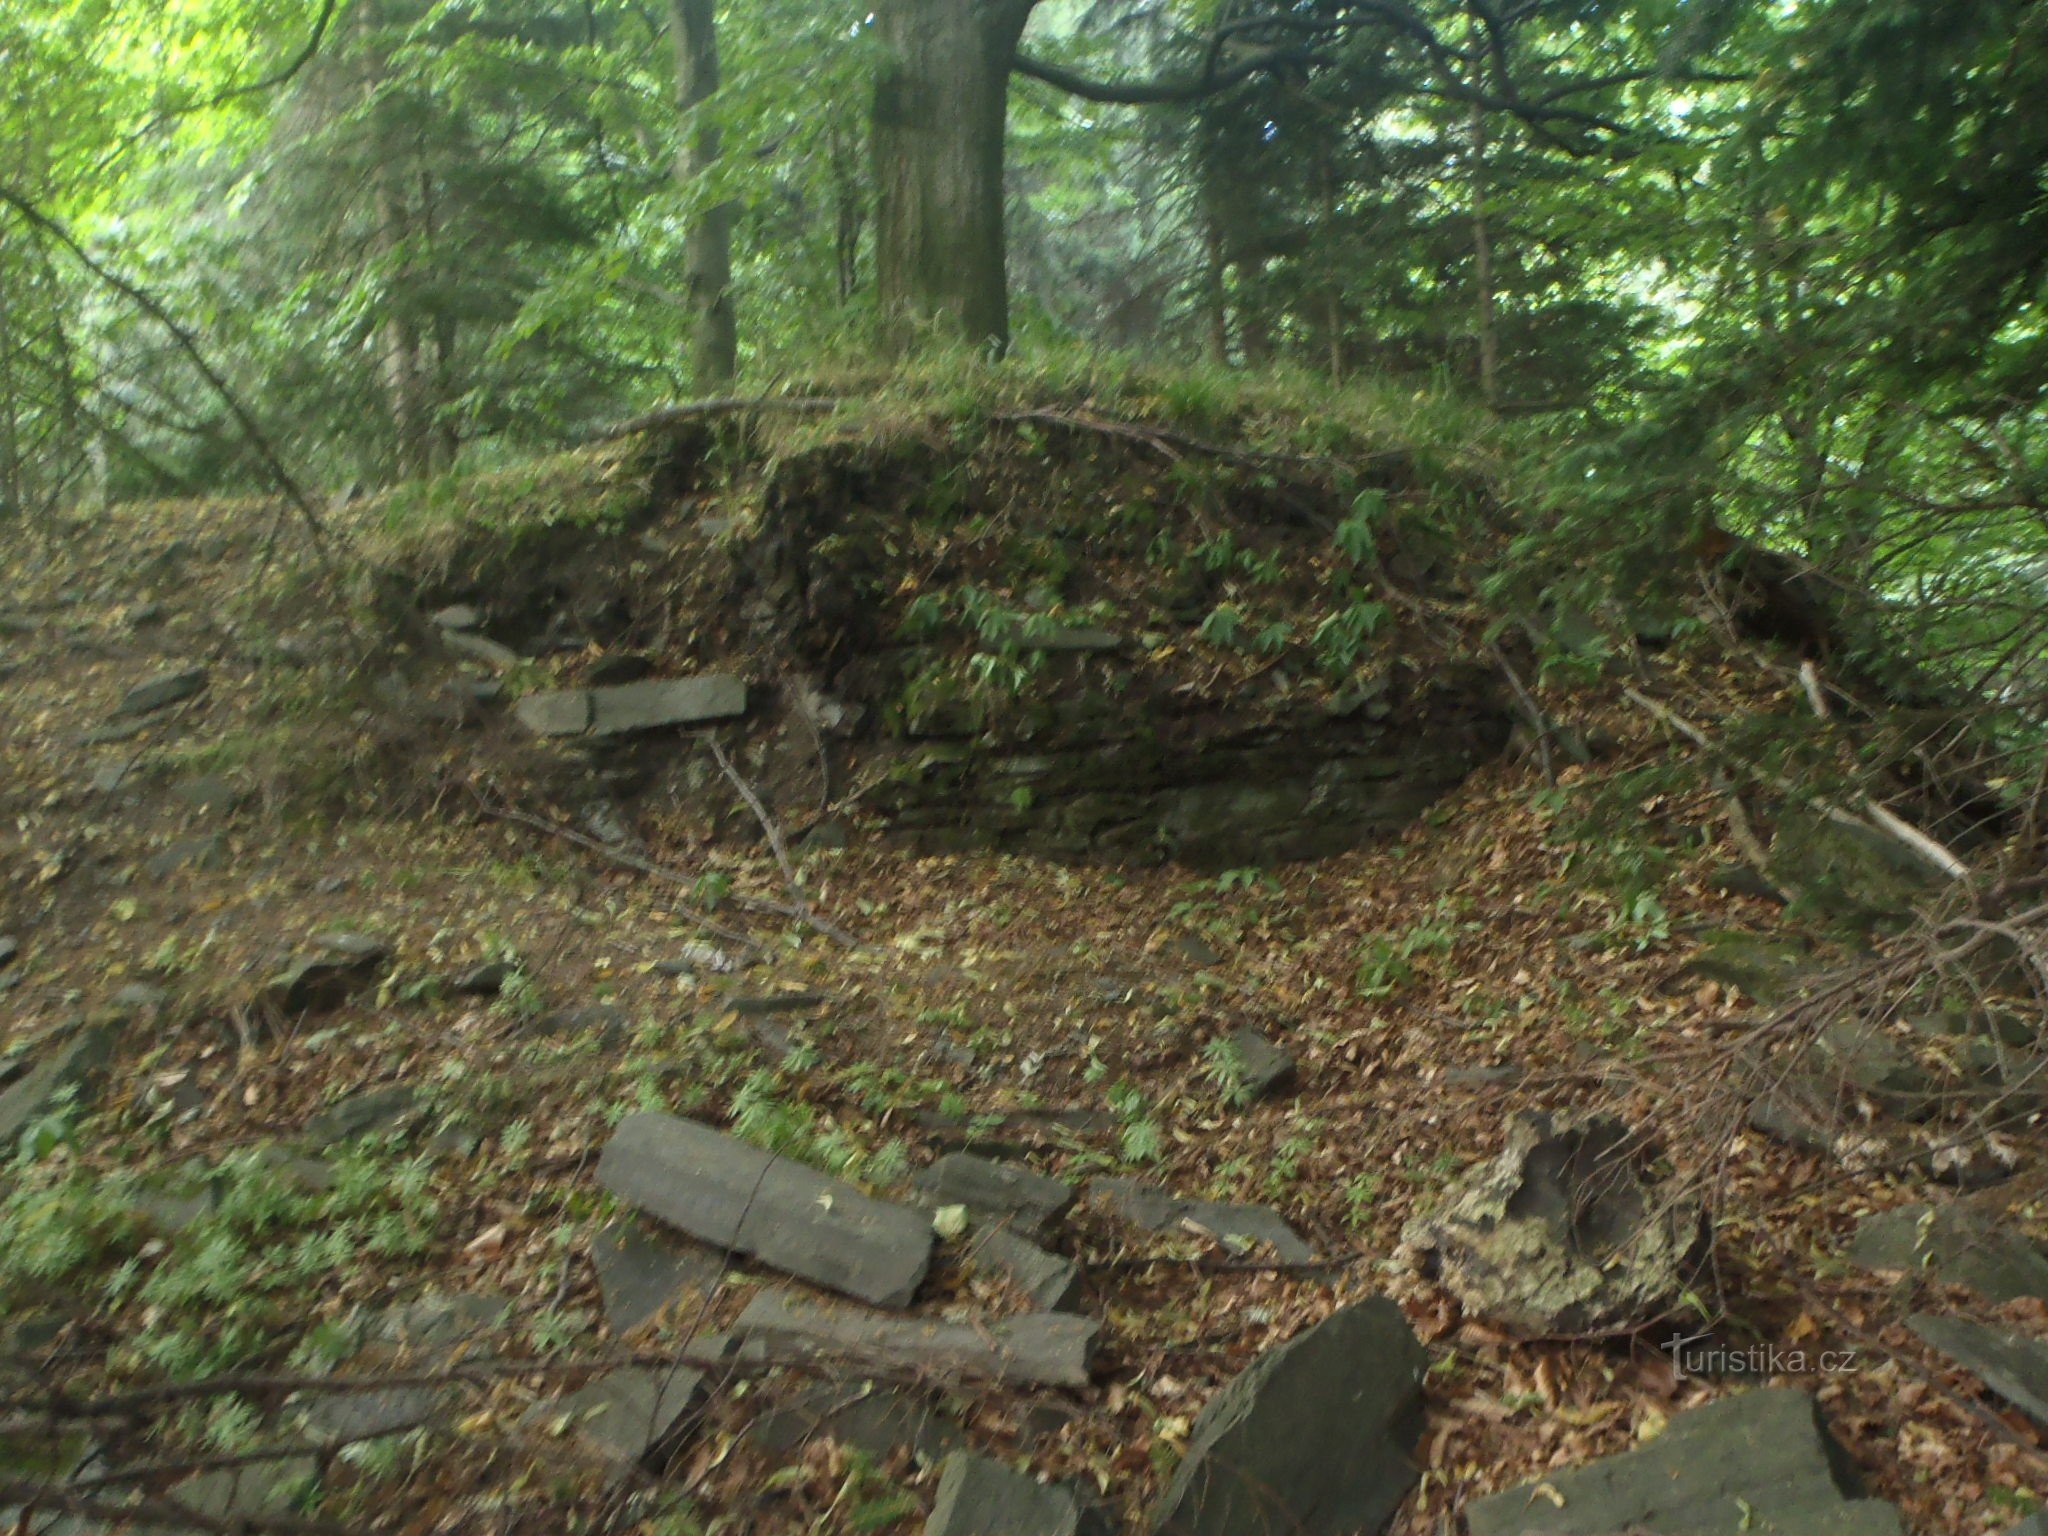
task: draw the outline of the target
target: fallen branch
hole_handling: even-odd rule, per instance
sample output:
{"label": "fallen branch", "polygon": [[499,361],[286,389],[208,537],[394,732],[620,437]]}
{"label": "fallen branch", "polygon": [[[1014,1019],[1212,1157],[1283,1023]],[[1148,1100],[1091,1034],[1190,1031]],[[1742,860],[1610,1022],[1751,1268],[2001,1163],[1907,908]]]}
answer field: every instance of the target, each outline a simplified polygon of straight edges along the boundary
{"label": "fallen branch", "polygon": [[1805,790],[1791,780],[1739,758],[1678,713],[1626,685],[1621,691],[1627,698],[1708,753],[1764,780],[1780,791],[1809,803],[1832,822],[1864,831],[1876,831],[1901,843],[1928,865],[1951,879],[1966,883],[1972,879],[1971,868],[1943,845],[1876,803],[1868,794],[1858,795],[1865,814],[1857,814]]}
{"label": "fallen branch", "polygon": [[585,439],[590,442],[606,442],[714,417],[758,411],[781,411],[799,414],[826,414],[839,408],[844,403],[840,397],[761,396],[757,397],[717,397],[663,407],[596,430]]}
{"label": "fallen branch", "polygon": [[707,737],[714,760],[762,828],[794,903],[795,914],[819,932],[849,947],[859,948],[859,941],[835,925],[817,915],[802,884],[779,828],[759,796],[739,773],[715,737]]}
{"label": "fallen branch", "polygon": [[[506,805],[493,804],[479,795],[477,801],[479,810],[486,816],[529,827],[593,852],[627,868],[687,889],[697,885],[695,876],[660,865],[625,850],[618,849],[559,824]],[[716,921],[707,914],[679,902],[673,909],[701,929],[754,950],[760,947],[751,936]],[[793,918],[802,915],[780,904],[762,903],[758,898],[732,898],[739,902]]]}

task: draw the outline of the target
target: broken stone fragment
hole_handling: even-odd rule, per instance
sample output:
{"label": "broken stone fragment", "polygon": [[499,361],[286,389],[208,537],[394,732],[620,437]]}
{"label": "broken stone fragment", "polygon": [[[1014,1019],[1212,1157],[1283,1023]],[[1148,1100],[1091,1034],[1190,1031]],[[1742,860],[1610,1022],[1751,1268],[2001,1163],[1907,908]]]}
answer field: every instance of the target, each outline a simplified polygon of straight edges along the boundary
{"label": "broken stone fragment", "polygon": [[90,1103],[103,1078],[119,1034],[118,1020],[106,1020],[78,1026],[46,1050],[31,1068],[0,1092],[0,1148],[11,1155],[24,1131],[54,1110],[61,1095],[70,1094],[75,1105],[82,1108]]}
{"label": "broken stone fragment", "polygon": [[958,1450],[945,1458],[932,1511],[923,1529],[925,1536],[1112,1536],[1113,1524],[1088,1492],[1078,1484],[1040,1482],[987,1457]]}
{"label": "broken stone fragment", "polygon": [[443,630],[458,631],[474,630],[482,625],[482,614],[474,605],[458,603],[442,608],[431,615],[430,622]]}
{"label": "broken stone fragment", "polygon": [[1511,1119],[1506,1149],[1461,1178],[1436,1213],[1411,1221],[1402,1234],[1467,1310],[1529,1335],[1580,1334],[1628,1330],[1663,1316],[1677,1304],[1709,1246],[1708,1218],[1698,1200],[1663,1189],[1648,1178],[1649,1148],[1620,1120],[1604,1113],[1575,1118],[1528,1111]]}
{"label": "broken stone fragment", "polygon": [[520,661],[519,654],[510,648],[483,635],[460,630],[443,630],[442,639],[447,648],[466,659],[475,661],[501,671],[509,669]]}
{"label": "broken stone fragment", "polygon": [[411,1084],[397,1083],[348,1095],[308,1119],[303,1132],[310,1143],[323,1146],[354,1140],[364,1136],[401,1131],[418,1116],[417,1092]]}
{"label": "broken stone fragment", "polygon": [[2048,1427],[2048,1346],[2020,1334],[1999,1330],[1962,1318],[1919,1313],[1908,1320],[1914,1334],[1981,1379],[1987,1388],[2044,1427]]}
{"label": "broken stone fragment", "polygon": [[863,1381],[850,1384],[836,1382],[811,1382],[749,1423],[747,1437],[770,1453],[785,1456],[797,1453],[814,1440],[829,1439],[882,1461],[901,1447],[909,1450],[920,1463],[933,1466],[951,1451],[965,1448],[967,1438],[956,1422],[918,1393],[885,1384]]}
{"label": "broken stone fragment", "polygon": [[1100,1323],[1066,1313],[1032,1313],[993,1323],[953,1323],[893,1317],[818,1306],[771,1289],[755,1296],[731,1330],[742,1358],[775,1361],[846,1360],[871,1370],[907,1369],[942,1377],[1049,1386],[1080,1387],[1088,1384]]}
{"label": "broken stone fragment", "polygon": [[130,688],[115,711],[116,717],[145,715],[193,697],[205,689],[209,679],[209,672],[203,665],[163,671]]}
{"label": "broken stone fragment", "polygon": [[949,1153],[912,1176],[911,1184],[920,1202],[936,1209],[957,1204],[985,1221],[1004,1221],[1023,1236],[1036,1236],[1071,1207],[1076,1196],[1072,1186],[1018,1163],[1000,1161],[967,1153]]}
{"label": "broken stone fragment", "polygon": [[1860,1222],[1845,1254],[1852,1262],[1873,1270],[1926,1275],[1941,1282],[1967,1286],[1997,1305],[2029,1297],[2048,1299],[2048,1260],[2037,1246],[2003,1229],[1996,1214],[1968,1201],[1949,1201],[1939,1205],[1915,1204],[1869,1215]]}
{"label": "broken stone fragment", "polygon": [[450,991],[461,996],[497,996],[513,974],[513,967],[504,960],[487,960],[451,975],[447,983]]}
{"label": "broken stone fragment", "polygon": [[649,1110],[622,1119],[597,1167],[598,1182],[627,1202],[719,1250],[742,1254],[802,1279],[879,1306],[905,1306],[912,1300],[929,1267],[934,1237],[926,1216],[916,1210],[871,1197],[849,1184],[696,1123]]}
{"label": "broken stone fragment", "polygon": [[1604,1536],[1631,1531],[1683,1532],[1690,1536],[1904,1536],[1899,1516],[1888,1503],[1863,1498],[1851,1461],[1825,1428],[1813,1397],[1791,1388],[1769,1387],[1740,1393],[1675,1416],[1661,1435],[1638,1449],[1574,1469],[1548,1471],[1540,1481],[1474,1502],[1465,1509],[1471,1536]]}
{"label": "broken stone fragment", "polygon": [[615,1480],[624,1478],[637,1468],[657,1473],[678,1447],[706,1394],[703,1374],[685,1366],[622,1369],[609,1373],[580,1391],[536,1405],[522,1420],[523,1427],[557,1438],[574,1452],[607,1468]]}
{"label": "broken stone fragment", "polygon": [[301,1014],[334,1008],[379,973],[390,956],[387,945],[357,934],[334,933],[315,937],[312,944],[323,953],[300,957],[263,987],[262,999],[285,1014]]}
{"label": "broken stone fragment", "polygon": [[1090,1201],[1135,1224],[1163,1234],[1193,1228],[1232,1246],[1248,1247],[1263,1244],[1270,1248],[1278,1262],[1294,1264],[1314,1263],[1315,1251],[1270,1208],[1180,1197],[1131,1177],[1118,1176],[1095,1179],[1088,1186]]}
{"label": "broken stone fragment", "polygon": [[704,1298],[719,1285],[725,1266],[717,1255],[696,1245],[681,1250],[647,1236],[635,1222],[615,1223],[594,1237],[590,1251],[599,1286],[606,1326],[617,1337],[652,1319],[686,1292]]}
{"label": "broken stone fragment", "polygon": [[1245,1025],[1226,1037],[1223,1042],[1228,1081],[1228,1098],[1248,1105],[1279,1091],[1293,1082],[1298,1065],[1292,1055],[1252,1027]]}
{"label": "broken stone fragment", "polygon": [[977,1228],[968,1240],[963,1257],[969,1267],[993,1273],[1017,1289],[1041,1309],[1055,1311],[1069,1310],[1079,1295],[1081,1278],[1079,1264],[1038,1246],[1000,1220]]}
{"label": "broken stone fragment", "polygon": [[1327,1320],[1262,1355],[1215,1395],[1193,1424],[1188,1449],[1151,1520],[1152,1536],[1230,1536],[1274,1530],[1296,1536],[1378,1536],[1418,1478],[1414,1457],[1425,1424],[1421,1383],[1428,1356],[1395,1302],[1373,1297],[1337,1310]]}
{"label": "broken stone fragment", "polygon": [[588,735],[602,738],[661,728],[705,723],[740,716],[746,712],[746,686],[739,678],[712,674],[689,678],[649,680],[613,686],[537,693],[521,699],[513,710],[518,719],[536,734],[550,737]]}

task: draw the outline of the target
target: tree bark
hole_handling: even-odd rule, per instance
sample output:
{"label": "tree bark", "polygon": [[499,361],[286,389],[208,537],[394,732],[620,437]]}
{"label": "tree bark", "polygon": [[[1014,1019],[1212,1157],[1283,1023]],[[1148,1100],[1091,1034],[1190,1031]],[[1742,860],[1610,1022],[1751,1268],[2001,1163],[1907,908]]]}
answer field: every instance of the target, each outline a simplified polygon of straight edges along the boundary
{"label": "tree bark", "polygon": [[[691,314],[691,367],[697,389],[712,393],[729,383],[737,373],[737,323],[732,291],[731,242],[734,210],[727,201],[702,211],[690,224],[685,239],[683,287]],[[683,145],[678,158],[677,179],[685,188],[708,171],[721,152],[716,126],[690,124],[689,116],[718,90],[721,79],[713,0],[672,0],[672,39],[676,56],[677,100],[685,119]]]}
{"label": "tree bark", "polygon": [[1004,149],[1008,80],[1024,27],[1038,0],[889,0],[877,8],[878,33],[887,55],[878,74],[873,106],[872,141],[878,199],[876,235],[877,283],[886,346],[899,354],[926,340],[961,340],[999,355],[1008,345],[1008,319],[1005,264]]}

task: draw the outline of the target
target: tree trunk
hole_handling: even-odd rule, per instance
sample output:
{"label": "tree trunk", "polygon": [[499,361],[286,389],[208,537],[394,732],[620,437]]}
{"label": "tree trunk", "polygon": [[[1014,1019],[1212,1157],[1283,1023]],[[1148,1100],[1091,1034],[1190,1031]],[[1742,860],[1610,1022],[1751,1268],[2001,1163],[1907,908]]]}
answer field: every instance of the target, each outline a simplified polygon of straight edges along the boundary
{"label": "tree trunk", "polygon": [[[732,294],[731,243],[733,208],[728,202],[703,210],[690,224],[685,240],[683,285],[692,321],[691,362],[695,386],[704,393],[715,393],[734,378],[737,370],[737,322]],[[690,115],[716,92],[721,82],[713,0],[672,0],[672,37],[676,58],[678,105],[685,118],[685,131],[677,167],[677,178],[684,187],[707,172],[720,155],[719,136],[715,126],[689,124]]]}
{"label": "tree trunk", "polygon": [[900,353],[927,339],[958,339],[999,354],[1008,342],[1004,217],[1004,146],[1008,81],[1024,26],[1038,0],[888,0],[877,7],[878,31],[887,56],[878,74],[873,110],[872,145],[877,183],[877,285],[887,346]]}
{"label": "tree trunk", "polygon": [[1487,191],[1487,127],[1483,109],[1475,102],[1470,111],[1470,191],[1476,287],[1476,324],[1481,395],[1489,408],[1499,407],[1499,348],[1496,283]]}

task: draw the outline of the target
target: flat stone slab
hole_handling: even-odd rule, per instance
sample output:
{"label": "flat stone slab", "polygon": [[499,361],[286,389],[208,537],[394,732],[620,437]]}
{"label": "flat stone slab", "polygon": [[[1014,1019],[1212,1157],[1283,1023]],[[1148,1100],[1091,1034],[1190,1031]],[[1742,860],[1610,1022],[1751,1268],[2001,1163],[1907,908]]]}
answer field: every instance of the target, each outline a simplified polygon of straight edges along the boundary
{"label": "flat stone slab", "polygon": [[209,670],[201,666],[164,670],[131,687],[115,710],[116,717],[145,715],[196,696],[208,686]]}
{"label": "flat stone slab", "polygon": [[578,1454],[609,1468],[616,1477],[624,1477],[638,1467],[657,1472],[688,1431],[693,1413],[707,1395],[702,1373],[680,1366],[663,1368],[629,1368],[611,1372],[580,1391],[534,1406],[522,1421],[523,1427],[557,1437]]}
{"label": "flat stone slab", "polygon": [[1605,1536],[1632,1530],[1698,1536],[1905,1536],[1899,1516],[1889,1504],[1864,1498],[1846,1455],[1828,1432],[1809,1393],[1774,1386],[1741,1393],[1675,1416],[1662,1434],[1639,1449],[1573,1469],[1556,1469],[1534,1483],[1469,1504],[1466,1513],[1471,1536]]}
{"label": "flat stone slab", "polygon": [[1377,1536],[1419,1478],[1413,1458],[1424,1428],[1422,1381],[1428,1355],[1395,1302],[1372,1298],[1341,1308],[1323,1322],[1259,1357],[1212,1398],[1193,1423],[1187,1452],[1150,1520],[1152,1536],[1236,1536],[1268,1530],[1298,1536]]}
{"label": "flat stone slab", "polygon": [[1871,1270],[1924,1273],[1939,1281],[1967,1286],[1998,1305],[2029,1296],[2048,1300],[2048,1260],[2037,1247],[2012,1234],[2000,1231],[1994,1216],[1967,1201],[1951,1201],[1939,1205],[1915,1204],[1864,1217],[1845,1252],[1849,1260]]}
{"label": "flat stone slab", "polygon": [[798,1361],[845,1357],[875,1369],[906,1368],[954,1378],[1067,1387],[1087,1386],[1100,1323],[1067,1313],[1035,1313],[988,1324],[953,1323],[891,1317],[821,1307],[772,1289],[755,1296],[731,1330],[743,1358]]}
{"label": "flat stone slab", "polygon": [[455,1397],[448,1388],[425,1386],[400,1386],[345,1393],[318,1394],[309,1401],[302,1416],[313,1439],[333,1447],[405,1433],[422,1427],[440,1417]]}
{"label": "flat stone slab", "polygon": [[1271,1208],[1180,1197],[1134,1178],[1115,1176],[1092,1180],[1088,1186],[1089,1199],[1124,1219],[1156,1232],[1169,1232],[1191,1227],[1228,1243],[1267,1244],[1282,1263],[1313,1263],[1316,1252]]}
{"label": "flat stone slab", "polygon": [[969,1153],[948,1153],[914,1175],[910,1182],[920,1202],[937,1209],[958,1204],[985,1221],[1005,1221],[1019,1234],[1034,1236],[1072,1207],[1075,1197],[1073,1186],[1017,1163],[996,1160]]}
{"label": "flat stone slab", "polygon": [[591,1242],[591,1256],[597,1276],[606,1325],[615,1336],[625,1334],[649,1321],[687,1292],[705,1299],[718,1285],[726,1268],[718,1255],[699,1247],[678,1249],[648,1236],[636,1222],[625,1221],[606,1228]]}
{"label": "flat stone slab", "polygon": [[747,693],[745,682],[731,676],[711,674],[688,678],[648,680],[596,688],[542,692],[523,697],[514,707],[515,716],[534,733],[549,737],[583,735],[606,737],[733,718],[746,713]]}
{"label": "flat stone slab", "polygon": [[742,1254],[812,1283],[879,1306],[908,1306],[928,1270],[935,1236],[924,1213],[872,1197],[846,1183],[702,1125],[656,1111],[642,1111],[623,1118],[600,1159],[596,1175],[602,1185],[627,1202],[720,1251]]}
{"label": "flat stone slab", "polygon": [[1914,1334],[1983,1380],[1988,1389],[2042,1425],[2048,1426],[2048,1346],[2032,1339],[1953,1316],[1916,1314],[1908,1320]]}
{"label": "flat stone slab", "polygon": [[761,1414],[746,1428],[748,1437],[773,1455],[792,1455],[816,1439],[830,1439],[882,1461],[899,1448],[908,1448],[920,1463],[934,1465],[950,1452],[966,1448],[967,1438],[958,1424],[919,1393],[880,1383],[815,1382],[804,1387],[796,1395]]}
{"label": "flat stone slab", "polygon": [[1111,1536],[1114,1525],[1078,1484],[1040,1482],[987,1457],[956,1450],[943,1463],[933,1508],[923,1529],[925,1536]]}
{"label": "flat stone slab", "polygon": [[1079,1296],[1081,1277],[1078,1263],[1051,1252],[1015,1232],[1008,1224],[1000,1221],[978,1227],[969,1238],[963,1256],[969,1266],[995,1274],[1029,1298],[1039,1308],[1051,1311],[1069,1310]]}

